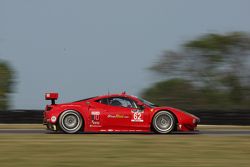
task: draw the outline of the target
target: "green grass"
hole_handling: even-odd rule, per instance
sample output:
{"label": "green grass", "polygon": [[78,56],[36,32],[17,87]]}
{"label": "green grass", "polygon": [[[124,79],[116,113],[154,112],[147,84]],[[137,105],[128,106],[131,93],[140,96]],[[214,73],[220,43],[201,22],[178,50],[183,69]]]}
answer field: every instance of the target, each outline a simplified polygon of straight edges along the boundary
{"label": "green grass", "polygon": [[129,166],[144,167],[150,166],[157,167],[163,167],[167,166],[176,167],[193,167],[197,166],[208,167],[216,166],[221,167],[239,167],[250,166],[250,136],[228,136],[188,135],[162,135],[140,134],[85,134],[75,135],[53,134],[1,134],[0,137],[0,167],[22,167],[26,166],[43,167],[50,167],[54,166],[65,167],[108,167],[112,166],[119,167],[125,167]]}

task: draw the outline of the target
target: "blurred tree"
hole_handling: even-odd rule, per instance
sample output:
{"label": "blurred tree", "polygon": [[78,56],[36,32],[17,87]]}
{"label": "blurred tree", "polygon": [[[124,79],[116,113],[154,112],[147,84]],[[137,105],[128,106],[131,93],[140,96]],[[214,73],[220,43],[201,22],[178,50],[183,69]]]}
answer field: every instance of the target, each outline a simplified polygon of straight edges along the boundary
{"label": "blurred tree", "polygon": [[[189,81],[182,79],[170,79],[172,80],[167,80],[159,82],[154,85],[150,88],[149,89],[145,89],[141,96],[145,97],[150,98],[151,101],[156,104],[161,105],[165,105],[167,104],[173,106],[177,106],[181,104],[182,107],[188,107],[189,104],[190,106],[190,101],[196,96],[196,92],[194,87],[193,86]],[[181,92],[182,96],[179,96]]]}
{"label": "blurred tree", "polygon": [[[160,61],[153,65],[150,69],[159,73],[166,77],[166,81],[171,79],[180,78],[191,84],[201,95],[196,95],[197,98],[204,99],[200,101],[206,102],[209,105],[219,104],[223,105],[238,104],[245,103],[249,96],[246,96],[245,90],[249,90],[250,76],[249,69],[250,59],[250,35],[243,32],[231,32],[233,33],[219,34],[207,34],[190,41],[184,43],[179,51],[165,51],[160,60]],[[189,86],[183,85],[182,91],[176,90],[179,96],[182,96],[185,91]],[[151,97],[144,93],[142,94],[151,100]],[[199,105],[194,103],[201,100],[196,101],[193,99],[193,105]],[[159,85],[155,84],[152,89]],[[150,88],[145,91],[150,91]],[[161,98],[160,94],[158,97]]]}
{"label": "blurred tree", "polygon": [[13,88],[14,72],[8,63],[0,60],[0,110],[4,110],[8,109],[9,105],[9,101],[8,94],[12,92],[13,90]]}

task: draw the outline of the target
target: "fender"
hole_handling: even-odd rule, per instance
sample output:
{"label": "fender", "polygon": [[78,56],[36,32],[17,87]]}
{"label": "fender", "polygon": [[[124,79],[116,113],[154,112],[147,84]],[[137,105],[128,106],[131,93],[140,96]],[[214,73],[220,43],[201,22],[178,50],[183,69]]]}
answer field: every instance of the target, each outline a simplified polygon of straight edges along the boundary
{"label": "fender", "polygon": [[81,106],[83,105],[72,104],[68,105],[70,104],[64,104],[66,105],[62,105],[60,106],[61,110],[59,117],[61,114],[62,113],[67,110],[73,110],[77,112],[82,116],[84,124],[84,129],[87,125],[87,116],[86,111],[88,111],[87,105],[86,107]]}
{"label": "fender", "polygon": [[178,123],[181,124],[187,120],[188,119],[193,119],[193,117],[198,118],[196,119],[200,119],[191,114],[187,113],[186,112],[179,109],[174,108],[165,106],[161,107],[157,107],[150,110],[153,110],[153,112],[151,112],[151,114],[150,119],[152,120],[154,115],[158,112],[161,111],[168,111],[172,113],[175,117],[176,118]]}

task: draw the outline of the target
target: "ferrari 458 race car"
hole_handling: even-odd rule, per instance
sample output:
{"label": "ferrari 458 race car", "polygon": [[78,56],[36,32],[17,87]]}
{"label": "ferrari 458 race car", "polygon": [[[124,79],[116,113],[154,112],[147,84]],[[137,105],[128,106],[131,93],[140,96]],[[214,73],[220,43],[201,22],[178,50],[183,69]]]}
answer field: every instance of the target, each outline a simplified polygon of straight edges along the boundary
{"label": "ferrari 458 race car", "polygon": [[172,107],[160,107],[145,100],[137,97],[129,95],[124,92],[120,94],[111,94],[89,98],[69,103],[57,104],[55,102],[58,98],[58,93],[45,93],[45,100],[51,100],[51,105],[47,105],[44,114],[44,125],[46,125],[48,130],[58,131],[62,131],[66,133],[91,132],[116,132],[114,133],[123,132],[143,132],[170,133],[173,131],[194,131],[200,120],[196,116]]}

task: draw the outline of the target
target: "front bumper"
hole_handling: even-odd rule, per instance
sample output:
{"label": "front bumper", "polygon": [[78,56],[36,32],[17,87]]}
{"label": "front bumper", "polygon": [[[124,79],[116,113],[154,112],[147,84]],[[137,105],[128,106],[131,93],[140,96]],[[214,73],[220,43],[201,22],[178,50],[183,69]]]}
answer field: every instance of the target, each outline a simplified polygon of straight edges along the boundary
{"label": "front bumper", "polygon": [[195,131],[199,122],[200,122],[200,119],[196,117],[197,118],[192,118],[185,121],[181,123],[178,123],[177,126],[177,130],[180,131]]}

